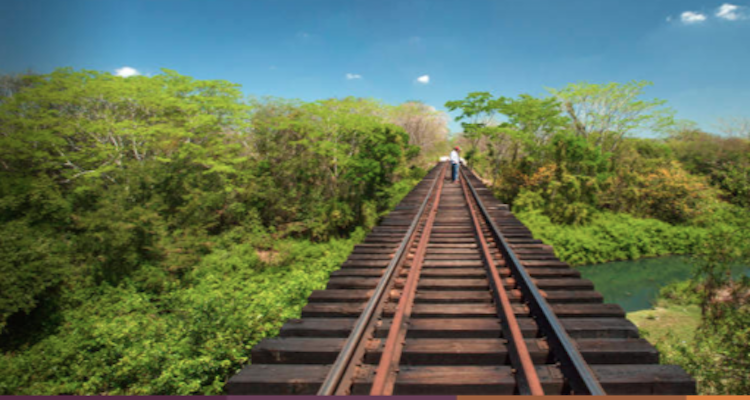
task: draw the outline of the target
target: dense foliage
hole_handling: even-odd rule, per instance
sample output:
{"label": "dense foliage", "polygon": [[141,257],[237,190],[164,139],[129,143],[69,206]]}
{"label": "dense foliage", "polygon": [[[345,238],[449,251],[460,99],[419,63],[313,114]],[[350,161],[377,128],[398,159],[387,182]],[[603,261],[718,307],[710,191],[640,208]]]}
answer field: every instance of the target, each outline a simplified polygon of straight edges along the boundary
{"label": "dense foliage", "polygon": [[3,353],[0,359],[0,394],[172,394],[219,393],[226,378],[247,361],[250,346],[276,330],[288,317],[296,316],[311,290],[323,287],[330,272],[336,268],[382,213],[392,207],[425,172],[409,162],[419,151],[408,132],[390,120],[394,108],[370,100],[351,98],[304,102],[271,99],[244,101],[237,85],[222,81],[200,81],[170,71],[151,77],[121,78],[105,73],[64,69],[49,74],[4,77],[0,109],[0,224],[4,233],[0,248],[0,335]]}
{"label": "dense foliage", "polygon": [[[698,379],[701,394],[750,394],[750,366],[750,279],[731,274],[730,265],[749,265],[750,244],[750,135],[721,136],[701,131],[689,122],[672,120],[673,112],[660,100],[641,100],[644,81],[626,84],[573,84],[561,90],[550,90],[552,97],[537,98],[522,94],[518,99],[496,98],[485,92],[471,93],[464,99],[446,103],[447,108],[463,112],[457,120],[465,120],[463,141],[470,147],[465,158],[492,183],[496,194],[509,204],[535,236],[553,245],[559,258],[575,265],[671,254],[694,254],[699,268],[695,280],[665,290],[662,296],[678,302],[702,305],[702,320],[693,341],[679,341],[676,335],[657,343],[664,362],[680,365]],[[633,138],[633,133],[649,131],[662,134],[660,139]]]}
{"label": "dense foliage", "polygon": [[[446,151],[446,115],[416,101],[393,107],[369,99],[347,98],[305,102],[272,98],[244,100],[238,86],[225,81],[200,81],[170,71],[151,77],[122,78],[103,73],[62,69],[46,75],[2,76],[0,91],[0,267],[0,394],[219,394],[227,377],[248,361],[249,349],[262,338],[274,334],[286,319],[297,316],[310,292],[321,287],[368,230],[411,189],[435,154]],[[740,378],[748,373],[748,282],[728,274],[725,266],[747,254],[750,228],[750,136],[721,137],[672,120],[673,112],[660,100],[640,100],[646,82],[570,85],[544,98],[522,95],[515,99],[477,92],[445,105],[462,113],[464,156],[540,239],[554,245],[559,257],[575,265],[683,252],[701,255],[701,272],[691,284],[668,294],[701,304],[704,317],[701,342],[674,345],[668,356],[699,376],[704,393],[748,393]],[[635,139],[634,132],[663,132],[663,139]]]}
{"label": "dense foliage", "polygon": [[[750,261],[750,234],[746,231],[731,231],[713,232],[696,251],[694,258],[696,272],[693,279],[668,286],[661,290],[659,303],[663,305],[700,305],[702,317],[698,328],[692,337],[681,340],[674,333],[655,343],[663,362],[682,365],[697,381],[700,394],[726,394],[745,395],[750,393],[747,377],[750,372],[750,307],[750,279],[745,272]],[[736,236],[742,236],[744,245],[736,246]]]}
{"label": "dense foliage", "polygon": [[[660,100],[644,100],[640,98],[648,82],[634,82],[626,84],[572,84],[560,90],[549,89],[553,95],[542,99],[523,94],[517,98],[495,97],[485,92],[470,93],[465,99],[447,102],[447,108],[461,112],[457,120],[464,121],[464,140],[469,147],[465,157],[473,167],[492,182],[496,194],[513,208],[538,237],[548,240],[563,260],[576,264],[592,263],[657,255],[691,253],[711,229],[747,227],[750,223],[749,193],[750,187],[750,138],[727,138],[699,131],[689,124],[672,121],[673,112]],[[661,133],[666,139],[634,138],[633,134],[646,131]],[[738,244],[739,238],[730,238],[731,243]]]}
{"label": "dense foliage", "polygon": [[746,138],[738,137],[724,137],[708,134],[694,128],[689,128],[674,131],[668,141],[669,145],[673,150],[676,158],[692,173],[708,177],[711,183],[722,190],[722,197],[727,201],[746,208],[750,207],[750,139],[750,135]]}
{"label": "dense foliage", "polygon": [[361,230],[350,239],[317,244],[299,240],[283,240],[274,244],[273,252],[278,255],[272,262],[262,262],[255,248],[267,240],[260,235],[249,241],[245,235],[224,235],[209,254],[204,257],[178,282],[168,282],[165,271],[153,266],[144,267],[116,286],[101,285],[72,293],[86,306],[60,310],[60,326],[35,344],[25,344],[6,353],[0,360],[0,367],[5,373],[0,379],[0,392],[17,394],[170,394],[221,393],[225,380],[247,361],[250,348],[263,337],[275,335],[283,322],[288,318],[299,317],[301,309],[312,290],[324,288],[330,272],[338,268],[362,236]]}
{"label": "dense foliage", "polygon": [[558,257],[575,266],[602,263],[615,260],[637,259],[643,257],[651,257],[669,254],[690,254],[706,236],[708,231],[702,228],[679,226],[674,226],[659,220],[637,218],[625,213],[602,212],[595,215],[590,222],[583,226],[574,226],[555,224],[546,216],[537,211],[517,213],[517,217],[529,227],[536,237],[553,246]]}

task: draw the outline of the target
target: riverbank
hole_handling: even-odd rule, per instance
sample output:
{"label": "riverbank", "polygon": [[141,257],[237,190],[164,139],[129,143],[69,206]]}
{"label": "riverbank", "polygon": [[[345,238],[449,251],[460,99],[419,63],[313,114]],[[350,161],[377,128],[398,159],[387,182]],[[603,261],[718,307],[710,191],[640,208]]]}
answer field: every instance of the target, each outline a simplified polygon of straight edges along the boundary
{"label": "riverbank", "polygon": [[698,395],[735,394],[750,394],[750,386],[747,380],[748,366],[745,360],[749,349],[747,328],[750,324],[748,303],[742,300],[732,301],[725,299],[712,302],[704,316],[700,306],[702,299],[701,289],[690,281],[683,281],[665,286],[661,291],[654,307],[647,309],[628,313],[627,318],[633,322],[639,329],[641,336],[653,344],[659,353],[660,363],[680,365],[697,381]]}
{"label": "riverbank", "polygon": [[603,295],[605,303],[615,303],[621,305],[626,312],[632,312],[649,309],[654,305],[662,287],[677,282],[687,280],[692,276],[694,268],[688,256],[665,256],[653,258],[644,258],[636,260],[620,261],[576,267],[581,273],[582,278],[591,280],[594,284],[597,291]]}
{"label": "riverbank", "polygon": [[686,281],[664,287],[655,306],[650,309],[628,313],[627,318],[637,326],[642,337],[654,345],[659,353],[660,363],[680,365],[697,381],[698,395],[735,394],[747,394],[750,388],[746,385],[747,368],[737,364],[734,360],[744,352],[736,347],[742,347],[742,333],[734,329],[743,324],[730,316],[715,320],[707,325],[702,319],[702,313],[697,301],[699,300],[693,286]]}
{"label": "riverbank", "polygon": [[654,219],[637,218],[625,213],[602,212],[593,217],[590,223],[584,226],[554,224],[548,217],[537,211],[516,213],[517,218],[523,222],[532,232],[535,237],[554,247],[556,255],[563,261],[575,266],[671,255],[691,254],[708,234],[708,229],[694,226],[678,226]]}
{"label": "riverbank", "polygon": [[669,341],[683,342],[687,342],[693,339],[695,331],[699,325],[701,317],[700,308],[696,305],[682,305],[663,302],[650,309],[643,310],[627,313],[627,318],[637,326],[642,336],[657,347]]}

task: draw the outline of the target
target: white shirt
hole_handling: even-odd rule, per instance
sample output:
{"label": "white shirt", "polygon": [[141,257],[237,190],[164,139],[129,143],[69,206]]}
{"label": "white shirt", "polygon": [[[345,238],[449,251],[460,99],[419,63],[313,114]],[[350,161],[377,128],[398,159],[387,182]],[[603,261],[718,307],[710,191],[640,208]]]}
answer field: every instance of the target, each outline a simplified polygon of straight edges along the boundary
{"label": "white shirt", "polygon": [[453,150],[450,155],[450,159],[452,164],[459,164],[460,162],[460,158],[458,152],[455,150]]}

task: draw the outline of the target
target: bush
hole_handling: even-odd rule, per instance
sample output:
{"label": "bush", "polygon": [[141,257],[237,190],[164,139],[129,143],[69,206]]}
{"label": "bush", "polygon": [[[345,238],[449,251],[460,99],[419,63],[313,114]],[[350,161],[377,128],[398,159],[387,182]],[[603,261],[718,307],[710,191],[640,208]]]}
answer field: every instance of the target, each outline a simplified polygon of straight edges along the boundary
{"label": "bush", "polygon": [[662,290],[663,301],[696,304],[701,306],[701,323],[692,341],[678,341],[671,337],[656,344],[661,354],[662,362],[680,365],[697,380],[699,394],[745,395],[750,393],[750,384],[747,378],[750,372],[750,279],[741,272],[738,276],[733,273],[733,266],[750,266],[750,239],[747,229],[740,230],[720,226],[712,228],[703,245],[696,253],[697,274],[691,281],[673,285]]}
{"label": "bush", "polygon": [[17,313],[29,314],[39,303],[43,294],[60,283],[65,276],[65,268],[69,262],[66,245],[58,240],[52,232],[31,228],[24,219],[7,223],[1,225],[3,238],[0,242],[0,333],[4,333],[8,318]]}
{"label": "bush", "polygon": [[699,290],[700,290],[693,280],[686,280],[688,281],[675,282],[662,287],[659,292],[658,298],[671,304],[684,305],[699,305],[701,301]]}
{"label": "bush", "polygon": [[730,203],[747,208],[750,204],[750,144],[750,140],[736,137],[723,137],[696,130],[688,129],[674,133],[668,140],[668,144],[674,151],[676,158],[682,162],[691,173],[703,175],[724,192],[723,197]]}
{"label": "bush", "polygon": [[622,213],[599,212],[595,214],[586,226],[572,226],[555,224],[538,210],[534,212],[520,212],[516,215],[532,232],[535,237],[543,240],[554,247],[556,254],[560,259],[573,265],[583,265],[672,254],[689,254],[695,250],[707,233],[705,229],[696,227],[676,226],[654,219],[641,219]]}
{"label": "bush", "polygon": [[609,189],[604,193],[602,205],[608,208],[631,213],[636,216],[656,218],[672,224],[679,224],[688,223],[699,217],[709,208],[711,203],[717,202],[718,192],[707,184],[704,178],[687,173],[678,162],[672,161],[656,167],[650,168],[633,169],[625,168],[619,171],[617,176],[611,178],[608,182]]}
{"label": "bush", "polygon": [[324,288],[330,273],[338,268],[352,250],[354,244],[364,239],[364,231],[358,230],[350,239],[314,244],[301,240],[288,240],[276,243],[272,249],[281,257],[272,263],[261,262],[254,246],[248,243],[228,244],[201,259],[200,263],[180,282],[169,283],[160,294],[154,294],[146,287],[152,267],[144,267],[117,286],[103,284],[87,291],[85,306],[66,310],[63,314],[64,321],[58,332],[21,351],[4,354],[0,359],[0,393],[20,395],[94,394],[127,395],[154,394],[221,394],[225,380],[247,362],[252,346],[263,338],[275,335],[286,319],[300,316],[301,309],[312,290]]}
{"label": "bush", "polygon": [[285,320],[297,315],[312,290],[323,287],[329,273],[344,261],[354,245],[384,212],[397,203],[426,171],[408,168],[408,158],[418,155],[405,130],[387,121],[387,107],[372,100],[350,98],[303,102],[273,100],[245,103],[237,85],[228,82],[196,80],[167,70],[157,76],[123,78],[104,73],[64,69],[34,77],[0,104],[0,226],[5,234],[0,246],[0,370],[0,394],[220,394],[224,381],[248,359],[250,346],[276,331]]}

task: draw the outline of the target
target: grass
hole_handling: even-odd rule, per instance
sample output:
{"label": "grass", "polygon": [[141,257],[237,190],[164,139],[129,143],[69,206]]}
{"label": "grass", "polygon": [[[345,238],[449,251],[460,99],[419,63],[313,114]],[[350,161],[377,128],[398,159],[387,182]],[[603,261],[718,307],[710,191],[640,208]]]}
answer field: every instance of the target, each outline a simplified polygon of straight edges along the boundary
{"label": "grass", "polygon": [[701,316],[700,308],[695,305],[677,305],[668,303],[661,301],[653,308],[648,310],[644,310],[628,313],[627,318],[635,324],[641,332],[641,335],[655,345],[664,340],[669,332],[676,340],[690,342],[693,338],[694,333],[700,322]]}

